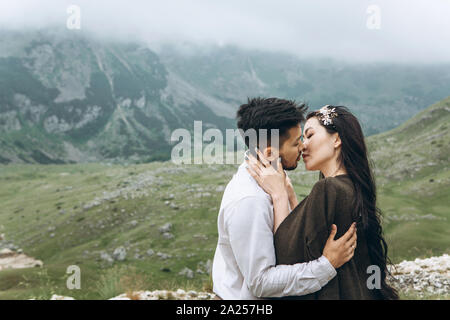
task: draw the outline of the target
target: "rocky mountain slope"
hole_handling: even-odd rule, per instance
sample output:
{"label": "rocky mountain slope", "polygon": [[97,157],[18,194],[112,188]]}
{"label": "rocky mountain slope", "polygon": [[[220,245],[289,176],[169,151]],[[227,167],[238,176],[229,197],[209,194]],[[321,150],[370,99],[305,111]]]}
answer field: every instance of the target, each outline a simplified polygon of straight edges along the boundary
{"label": "rocky mountain slope", "polygon": [[234,111],[250,96],[275,96],[305,101],[313,108],[326,104],[341,104],[349,106],[361,120],[366,134],[378,133],[397,126],[430,104],[449,95],[450,83],[450,65],[421,65],[353,64],[330,60],[303,60],[286,54],[242,49],[230,46],[199,47],[188,45],[181,49],[172,45],[151,49],[142,44],[99,39],[89,35],[65,30],[44,29],[40,31],[0,31],[0,163],[73,163],[103,161],[129,162],[134,163],[169,159],[171,148],[170,135],[177,127],[192,130],[194,120],[202,121],[204,128],[235,128]]}
{"label": "rocky mountain slope", "polygon": [[229,119],[218,114],[233,114],[233,107],[209,95],[167,70],[156,54],[140,44],[107,42],[74,33],[47,31],[31,33],[2,32],[0,36],[0,162],[6,163],[13,162],[50,163],[81,162],[105,159],[125,159],[144,160],[167,159],[170,152],[170,133],[177,128],[193,129],[193,119],[203,121],[206,127],[224,128],[232,125]]}
{"label": "rocky mountain slope", "polygon": [[206,48],[187,44],[176,46],[167,45],[158,50],[158,54],[165,65],[190,83],[194,84],[220,99],[238,105],[249,96],[274,96],[306,101],[312,109],[317,109],[325,104],[344,105],[349,107],[358,117],[362,123],[365,135],[372,135],[395,128],[428,106],[450,95],[450,65],[374,63],[353,63],[328,59],[303,59],[276,51],[265,51],[245,50],[231,46],[218,47],[212,46]]}
{"label": "rocky mountain slope", "polygon": [[[450,296],[450,256],[446,254],[438,257],[433,257],[425,259],[416,259],[413,261],[404,261],[390,267],[393,276],[388,283],[398,289],[404,299],[424,298],[443,299]],[[108,300],[207,300],[211,300],[216,297],[214,293],[206,292],[186,291],[182,289],[175,290],[177,291],[163,290],[130,292],[121,294],[115,297],[112,297]],[[49,300],[74,300],[74,298],[66,296],[54,295]]]}
{"label": "rocky mountain slope", "polygon": [[[209,266],[214,254],[217,237],[217,214],[225,185],[236,171],[237,165],[177,165],[171,162],[154,162],[145,164],[133,165],[98,163],[53,165],[0,165],[0,232],[3,238],[0,247],[25,254],[43,262],[42,268],[13,269],[0,271],[0,299],[40,297],[47,299],[54,293],[81,299],[108,299],[127,292],[166,290],[175,292],[179,288],[201,292],[210,290]],[[433,105],[392,131],[369,137],[367,141],[374,164],[378,189],[378,205],[383,213],[383,229],[389,248],[389,258],[403,269],[401,262],[440,256],[450,253],[450,227],[449,196],[450,184],[449,155],[449,131],[445,129],[450,120],[450,98]],[[305,171],[301,163],[297,170],[289,173],[299,199],[307,195],[318,178],[317,173]],[[66,267],[77,264],[81,269],[83,290],[70,291],[66,287]],[[438,277],[416,277],[409,275],[402,281],[409,287],[420,286],[427,294],[427,289]],[[411,298],[420,298],[412,291]],[[431,295],[441,295],[435,289]]]}

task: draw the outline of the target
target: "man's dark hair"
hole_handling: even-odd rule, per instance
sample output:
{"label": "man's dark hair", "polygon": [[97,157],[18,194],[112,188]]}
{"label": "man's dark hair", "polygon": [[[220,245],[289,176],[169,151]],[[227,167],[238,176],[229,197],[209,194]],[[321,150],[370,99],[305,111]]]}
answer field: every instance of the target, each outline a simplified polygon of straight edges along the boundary
{"label": "man's dark hair", "polygon": [[[249,129],[255,129],[256,131],[258,144],[259,146],[259,129],[267,129],[267,138],[270,142],[270,129],[278,129],[279,131],[280,147],[284,141],[289,138],[288,131],[291,128],[296,126],[305,120],[305,113],[307,109],[307,105],[303,103],[299,104],[292,100],[287,100],[275,98],[264,98],[258,97],[253,99],[248,98],[248,103],[240,106],[237,112],[237,127],[245,132]],[[249,148],[249,138],[244,136],[245,143]]]}

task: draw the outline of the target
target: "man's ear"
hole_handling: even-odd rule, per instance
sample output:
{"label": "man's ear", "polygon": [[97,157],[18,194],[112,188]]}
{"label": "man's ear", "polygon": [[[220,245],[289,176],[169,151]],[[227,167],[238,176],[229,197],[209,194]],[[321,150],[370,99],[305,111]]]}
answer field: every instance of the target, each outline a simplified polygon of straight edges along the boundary
{"label": "man's ear", "polygon": [[272,148],[269,146],[267,147],[262,150],[261,150],[263,154],[266,158],[270,158],[270,157],[272,154]]}
{"label": "man's ear", "polygon": [[263,150],[263,153],[266,158],[270,161],[274,161],[275,159],[279,157],[279,153],[277,149],[270,146],[269,146]]}

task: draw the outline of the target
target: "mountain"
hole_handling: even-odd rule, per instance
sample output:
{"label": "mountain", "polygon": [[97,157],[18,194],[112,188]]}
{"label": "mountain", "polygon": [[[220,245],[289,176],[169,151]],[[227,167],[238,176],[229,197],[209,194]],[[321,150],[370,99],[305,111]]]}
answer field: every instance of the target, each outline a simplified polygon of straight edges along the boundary
{"label": "mountain", "polygon": [[[432,105],[427,108],[408,120],[400,126],[394,129],[368,138],[368,146],[371,151],[371,156],[376,165],[375,172],[380,182],[414,180],[417,188],[419,181],[433,178],[433,175],[444,177],[449,170],[450,148],[450,132],[449,128],[450,120],[450,97],[447,98]],[[447,182],[445,178],[442,183]],[[432,182],[440,183],[433,180]]]}
{"label": "mountain", "polygon": [[[24,254],[44,262],[42,268],[4,270],[0,271],[0,299],[50,298],[54,292],[80,299],[106,299],[128,291],[184,288],[188,290],[204,291],[211,286],[208,270],[217,244],[217,215],[225,186],[235,172],[238,165],[177,165],[171,162],[156,162],[132,165],[99,163],[51,165],[0,165],[0,250],[4,247],[17,252],[21,248]],[[449,192],[450,188],[449,149],[450,97],[431,106],[393,130],[366,138],[370,153],[374,163],[378,190],[378,205],[383,213],[383,228],[389,247],[389,256],[394,263],[450,253],[450,233]],[[317,172],[306,172],[301,162],[297,170],[288,172],[300,201],[307,195],[318,178]],[[67,267],[73,265],[80,266],[82,290],[69,290],[66,285]],[[425,279],[416,276],[421,287]],[[437,297],[447,300],[449,293]],[[425,291],[426,298],[433,293]]]}
{"label": "mountain", "polygon": [[146,47],[130,43],[99,42],[94,39],[72,33],[46,32],[23,33],[3,32],[0,36],[0,136],[1,162],[24,162],[55,163],[93,161],[114,158],[144,160],[167,159],[170,154],[170,133],[177,128],[192,129],[194,119],[203,121],[204,126],[222,129],[234,125],[231,120],[218,114],[233,114],[231,107],[189,84],[167,70],[156,54]]}
{"label": "mountain", "polygon": [[325,104],[346,105],[360,118],[366,136],[391,129],[432,103],[448,96],[450,85],[450,65],[353,64],[330,60],[301,59],[284,53],[249,50],[228,46],[165,45],[151,49],[146,44],[100,39],[76,31],[44,29],[40,31],[0,31],[0,163],[71,163],[103,161],[135,163],[169,159],[172,147],[171,134],[176,128],[186,128],[192,132],[194,120],[203,121],[203,128],[217,128],[222,131],[235,128],[234,116],[238,106],[253,96],[273,96],[306,101],[313,110]]}
{"label": "mountain", "polygon": [[418,255],[425,256],[450,252],[450,213],[449,209],[450,203],[450,96],[424,110],[398,127],[387,132],[372,136],[367,139],[370,155],[373,161],[378,190],[378,205],[382,209],[384,229],[389,246],[390,255],[397,260],[402,259],[410,259]]}
{"label": "mountain", "polygon": [[430,105],[450,95],[450,64],[432,65],[419,65],[384,63],[352,63],[327,59],[304,59],[278,52],[247,50],[231,46],[220,47],[212,46],[207,48],[184,44],[185,45],[161,47],[158,53],[166,67],[180,75],[185,80],[202,88],[219,99],[238,106],[249,96],[274,96],[288,98],[307,102],[313,111],[324,105],[346,105],[360,119],[365,135],[371,135],[383,132],[396,127]]}

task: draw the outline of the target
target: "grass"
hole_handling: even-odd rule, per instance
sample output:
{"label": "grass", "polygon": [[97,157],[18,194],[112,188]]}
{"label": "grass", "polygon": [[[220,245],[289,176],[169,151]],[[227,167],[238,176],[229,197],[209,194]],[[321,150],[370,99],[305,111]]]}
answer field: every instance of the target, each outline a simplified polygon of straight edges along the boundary
{"label": "grass", "polygon": [[[148,164],[128,165],[95,163],[62,165],[0,165],[0,232],[22,248],[26,254],[44,261],[44,268],[4,270],[0,272],[0,299],[47,299],[54,293],[71,296],[77,299],[104,299],[135,290],[179,289],[202,291],[212,291],[211,277],[206,273],[196,273],[200,263],[213,259],[217,238],[217,216],[223,191],[216,188],[226,185],[236,171],[237,165],[176,165],[169,162],[153,162]],[[396,262],[450,253],[450,220],[449,207],[450,173],[448,166],[450,140],[448,131],[442,131],[442,126],[450,120],[444,111],[450,104],[448,100],[433,106],[404,125],[389,132],[367,138],[370,152],[375,164],[378,187],[378,204],[384,213],[383,225],[392,261]],[[300,168],[290,174],[300,200],[308,194],[319,175]],[[81,290],[70,290],[66,288],[67,268],[72,264],[81,268]],[[119,246],[127,247],[127,260],[110,264],[100,258],[102,250],[110,254]],[[172,223],[174,239],[165,239],[157,229],[168,222]],[[84,206],[97,199],[120,190],[121,196],[106,199],[99,204],[88,208]],[[185,266],[196,272],[192,280],[178,274]],[[414,140],[436,142],[419,145],[411,143],[411,125],[416,128]],[[164,261],[157,256],[158,252],[169,254],[173,257]],[[409,293],[401,293],[406,300],[419,298]],[[421,128],[419,119],[427,116],[427,126]],[[175,204],[179,209],[170,208],[165,201]],[[150,249],[154,251],[153,256],[146,253]]]}
{"label": "grass", "polygon": [[[48,274],[48,284],[44,286],[36,280],[43,277],[33,269],[29,274],[27,290],[18,284],[25,281],[18,276],[25,270],[8,270],[0,274],[0,299],[37,297],[33,287],[44,287],[59,294],[66,292],[77,298],[105,298],[105,292],[112,292],[113,285],[107,287],[108,279],[103,279],[103,289],[98,291],[97,284],[109,271],[121,266],[134,266],[137,274],[145,275],[146,288],[158,289],[169,286],[175,289],[189,287],[200,291],[210,281],[207,275],[196,274],[192,282],[177,274],[185,267],[196,271],[198,264],[212,258],[216,240],[215,219],[221,195],[215,192],[212,197],[193,198],[194,193],[187,193],[181,185],[189,182],[189,172],[184,175],[166,173],[167,163],[154,163],[130,167],[93,164],[84,165],[40,166],[5,166],[0,168],[0,198],[2,202],[0,225],[8,240],[12,240],[23,248],[26,254],[43,260]],[[130,178],[157,171],[167,179],[160,186],[148,186],[148,195],[135,199],[113,199],[86,210],[82,209],[84,204],[101,195],[103,191],[115,190],[123,182]],[[82,275],[82,289],[69,292],[65,287],[65,280],[61,279],[67,267],[74,264],[80,266]],[[115,248],[126,243],[130,244],[126,261],[116,263],[111,267],[100,260],[100,251],[107,251],[110,255]],[[157,229],[167,222],[173,223],[174,240],[165,240]],[[176,195],[173,201],[181,208],[177,211],[165,205],[165,199],[172,193]],[[173,258],[163,261],[156,256],[157,252],[169,253]],[[152,257],[146,254],[147,249],[153,249],[155,253]],[[137,251],[143,259],[133,258]],[[134,227],[129,223],[134,220],[139,223]],[[186,207],[184,203],[193,204]]]}

